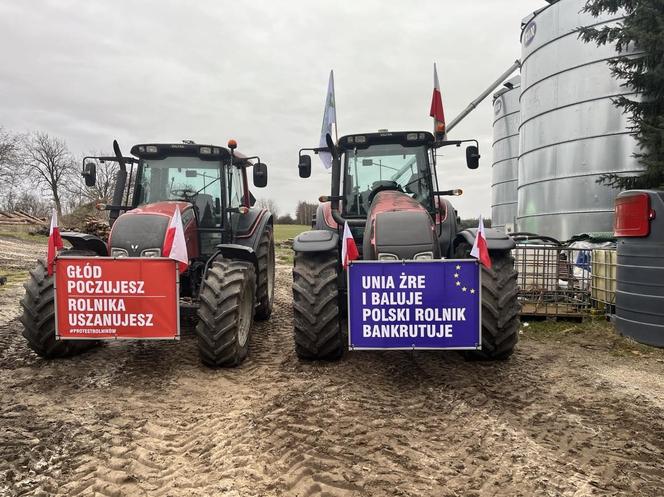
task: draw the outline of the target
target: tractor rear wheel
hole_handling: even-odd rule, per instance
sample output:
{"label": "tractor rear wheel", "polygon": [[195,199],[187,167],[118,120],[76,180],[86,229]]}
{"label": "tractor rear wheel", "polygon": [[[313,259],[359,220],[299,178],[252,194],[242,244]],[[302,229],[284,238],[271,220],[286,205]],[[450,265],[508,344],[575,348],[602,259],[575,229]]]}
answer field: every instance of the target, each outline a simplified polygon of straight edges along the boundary
{"label": "tractor rear wheel", "polygon": [[319,359],[332,360],[340,358],[343,352],[343,343],[340,319],[338,279],[338,259],[336,251],[321,253],[296,253],[294,263],[293,278],[294,337],[296,353],[300,358],[312,360]]}
{"label": "tractor rear wheel", "polygon": [[[518,295],[517,272],[514,268],[514,259],[508,251],[490,251],[492,266],[491,270],[481,265],[482,280],[482,349],[478,351],[470,351],[463,353],[468,360],[505,360],[513,354],[517,342],[520,325]],[[457,248],[456,257],[469,257],[471,246],[464,243]]]}
{"label": "tractor rear wheel", "polygon": [[[23,335],[31,349],[41,357],[46,358],[54,358],[65,357],[79,354],[100,343],[96,340],[56,340],[54,276],[49,276],[45,260],[40,259],[36,267],[30,271],[30,279],[23,285],[26,291],[21,303],[23,310],[20,320],[24,327]],[[78,250],[66,250],[61,252],[61,255],[72,256],[94,257],[98,255],[92,251]]]}
{"label": "tractor rear wheel", "polygon": [[200,356],[203,363],[211,367],[227,367],[239,365],[248,355],[249,335],[252,324],[256,299],[256,278],[253,264],[241,261],[221,259],[212,263],[209,267],[202,282],[199,296],[200,302],[196,331]]}
{"label": "tractor rear wheel", "polygon": [[275,251],[272,226],[267,226],[262,234],[257,248],[258,270],[258,295],[257,299],[258,303],[255,314],[255,319],[260,320],[268,320],[272,312],[274,295],[275,267]]}

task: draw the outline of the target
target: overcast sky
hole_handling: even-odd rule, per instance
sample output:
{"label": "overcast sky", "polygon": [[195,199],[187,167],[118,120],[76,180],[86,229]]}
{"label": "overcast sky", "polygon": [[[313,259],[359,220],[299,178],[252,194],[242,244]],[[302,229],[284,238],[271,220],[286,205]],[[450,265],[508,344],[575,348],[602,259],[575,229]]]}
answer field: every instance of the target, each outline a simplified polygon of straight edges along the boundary
{"label": "overcast sky", "polygon": [[[254,191],[257,197],[275,198],[282,212],[293,211],[297,200],[312,200],[329,191],[329,177],[315,158],[313,176],[307,180],[297,177],[297,149],[318,144],[329,69],[334,69],[339,135],[385,128],[392,130],[432,129],[428,112],[432,89],[432,64],[437,62],[445,110],[448,122],[520,55],[519,32],[521,19],[546,3],[538,0],[336,1],[189,1],[32,1],[0,0],[0,125],[13,131],[42,130],[65,139],[73,153],[108,150],[116,137],[127,155],[133,143],[190,140],[224,145],[229,138],[236,138],[243,153],[260,155],[270,168],[268,188]],[[464,218],[490,214],[492,107],[490,97],[451,133],[450,138],[479,138],[482,158],[479,171],[466,170],[462,150],[446,149],[448,159],[438,165],[440,188],[464,188],[465,194],[454,202]]]}

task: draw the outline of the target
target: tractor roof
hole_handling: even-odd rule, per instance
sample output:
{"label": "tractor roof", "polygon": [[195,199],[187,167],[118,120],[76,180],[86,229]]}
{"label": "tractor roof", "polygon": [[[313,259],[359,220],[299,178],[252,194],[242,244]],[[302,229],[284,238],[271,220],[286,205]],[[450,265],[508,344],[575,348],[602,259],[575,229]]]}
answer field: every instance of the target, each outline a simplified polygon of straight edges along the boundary
{"label": "tractor roof", "polygon": [[424,145],[429,146],[433,146],[435,139],[433,135],[429,132],[423,131],[406,131],[390,132],[386,131],[384,132],[356,134],[343,136],[339,140],[339,147],[348,150],[358,148],[360,149],[369,147],[370,145],[385,144],[399,144],[407,147]]}
{"label": "tractor roof", "polygon": [[[227,148],[215,145],[195,144],[186,143],[156,144],[138,144],[133,146],[131,150],[131,154],[142,159],[159,159],[171,156],[178,156],[197,157],[203,160],[215,161],[226,160],[230,158],[230,152]],[[246,162],[246,156],[235,151],[234,155],[236,162]]]}

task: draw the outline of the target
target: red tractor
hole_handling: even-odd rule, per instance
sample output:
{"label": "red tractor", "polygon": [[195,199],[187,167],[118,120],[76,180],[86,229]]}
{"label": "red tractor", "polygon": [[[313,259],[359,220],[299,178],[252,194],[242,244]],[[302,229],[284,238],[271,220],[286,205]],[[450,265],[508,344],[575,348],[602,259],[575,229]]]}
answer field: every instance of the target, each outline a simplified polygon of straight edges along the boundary
{"label": "red tractor", "polygon": [[[348,300],[346,278],[341,259],[343,230],[346,222],[357,244],[361,261],[422,261],[448,259],[468,259],[478,229],[458,230],[456,209],[443,196],[460,194],[459,190],[439,191],[436,169],[436,150],[444,146],[459,146],[465,141],[448,141],[437,139],[429,132],[415,131],[411,132],[381,132],[344,136],[335,143],[327,134],[327,147],[300,150],[299,176],[305,178],[311,175],[311,156],[303,154],[303,150],[330,153],[332,157],[331,191],[329,196],[323,196],[316,214],[314,230],[303,233],[294,240],[293,296],[294,300],[294,341],[298,356],[305,359],[337,359],[345,350],[341,316]],[[486,229],[486,237],[493,268],[481,267],[481,347],[464,352],[468,358],[491,360],[506,359],[511,355],[518,340],[519,320],[517,277],[511,252],[515,242],[501,231]],[[479,151],[476,143],[466,148],[467,166],[475,170],[479,164]]]}
{"label": "red tractor", "polygon": [[[230,140],[227,148],[213,145],[201,145],[191,142],[168,144],[146,144],[133,146],[130,157],[123,156],[114,141],[115,157],[86,157],[82,174],[88,187],[96,184],[97,161],[114,161],[118,166],[112,204],[99,207],[109,211],[110,235],[107,242],[92,234],[64,232],[61,237],[72,245],[60,255],[99,257],[161,257],[167,229],[176,209],[180,209],[189,260],[188,268],[180,276],[180,306],[197,309],[196,331],[201,359],[207,366],[235,366],[242,362],[248,354],[249,335],[253,319],[266,320],[272,312],[275,274],[275,259],[272,214],[265,209],[254,207],[255,199],[249,190],[247,171],[253,167],[253,181],[256,188],[267,185],[267,168],[258,157],[247,157],[235,151],[237,142]],[[45,263],[41,261],[31,274],[22,303],[24,335],[31,349],[44,358],[62,357],[80,352],[98,342],[93,340],[59,340],[55,334],[54,301],[54,278],[48,276]]]}

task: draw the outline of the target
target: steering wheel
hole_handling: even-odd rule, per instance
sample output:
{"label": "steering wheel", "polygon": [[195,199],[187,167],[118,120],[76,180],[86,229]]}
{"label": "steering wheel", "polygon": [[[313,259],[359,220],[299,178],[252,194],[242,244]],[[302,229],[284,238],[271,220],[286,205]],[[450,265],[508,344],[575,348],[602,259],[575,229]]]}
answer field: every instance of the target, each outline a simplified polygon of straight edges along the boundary
{"label": "steering wheel", "polygon": [[402,188],[396,181],[388,180],[380,180],[382,181],[377,181],[372,184],[370,192],[368,196],[368,204],[370,204],[378,193],[382,191],[398,191],[403,192]]}
{"label": "steering wheel", "polygon": [[189,200],[197,195],[197,192],[193,190],[186,188],[184,189],[178,189],[170,190],[170,193],[176,197],[181,198],[182,198],[186,201],[190,201]]}

